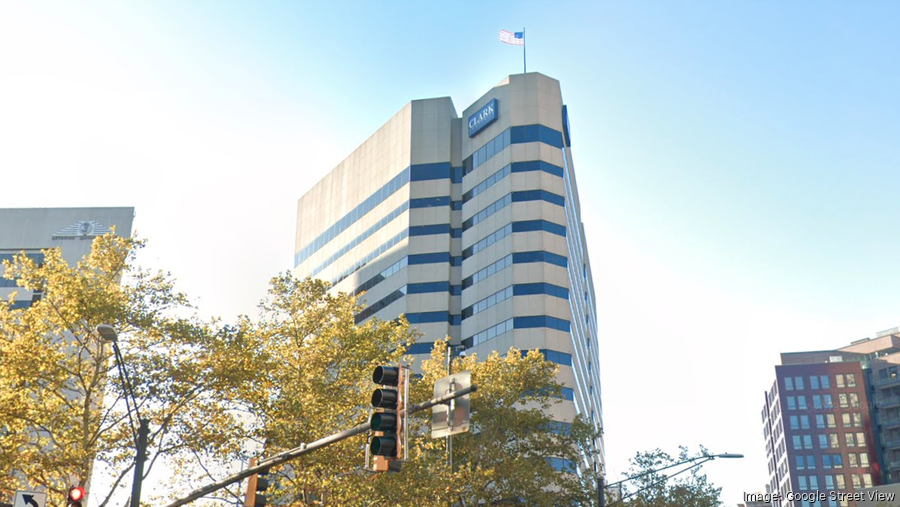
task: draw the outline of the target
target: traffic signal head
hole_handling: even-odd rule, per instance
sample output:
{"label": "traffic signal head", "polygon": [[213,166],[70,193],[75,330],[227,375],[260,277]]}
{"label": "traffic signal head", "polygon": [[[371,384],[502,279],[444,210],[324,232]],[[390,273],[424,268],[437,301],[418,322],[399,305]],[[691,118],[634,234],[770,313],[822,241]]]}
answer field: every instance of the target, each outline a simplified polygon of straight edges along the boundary
{"label": "traffic signal head", "polygon": [[383,366],[377,366],[373,373],[373,382],[381,385],[398,386],[399,382],[399,367]]}
{"label": "traffic signal head", "polygon": [[377,436],[372,438],[370,445],[370,452],[376,456],[395,457],[397,454],[397,438],[394,436]]}
{"label": "traffic signal head", "polygon": [[[265,507],[267,503],[267,497],[264,493],[269,488],[269,481],[267,473],[261,472],[262,473],[251,475],[248,479],[247,488],[245,494],[245,507]],[[255,458],[252,458],[250,464],[251,468],[259,461]]]}
{"label": "traffic signal head", "polygon": [[371,428],[373,431],[386,432],[392,432],[396,431],[398,424],[398,419],[396,413],[378,412],[371,415]]}
{"label": "traffic signal head", "polygon": [[379,388],[374,391],[371,398],[371,403],[374,408],[378,408],[390,410],[396,410],[398,402],[398,391],[394,389],[387,389]]}
{"label": "traffic signal head", "polygon": [[373,433],[370,437],[369,445],[367,451],[367,469],[369,456],[373,456],[373,471],[399,471],[401,464],[400,459],[404,459],[406,446],[405,442],[404,423],[408,392],[408,369],[392,366],[379,366],[374,369],[372,377],[373,382],[381,386],[373,391],[371,399],[372,406],[375,410],[370,419],[370,427]]}
{"label": "traffic signal head", "polygon": [[78,486],[74,486],[69,488],[67,499],[67,507],[81,507],[85,496],[85,491],[83,487]]}
{"label": "traffic signal head", "polygon": [[256,481],[256,492],[254,502],[254,507],[265,507],[267,503],[267,496],[263,493],[268,489],[269,485],[269,480],[267,474],[258,474]]}

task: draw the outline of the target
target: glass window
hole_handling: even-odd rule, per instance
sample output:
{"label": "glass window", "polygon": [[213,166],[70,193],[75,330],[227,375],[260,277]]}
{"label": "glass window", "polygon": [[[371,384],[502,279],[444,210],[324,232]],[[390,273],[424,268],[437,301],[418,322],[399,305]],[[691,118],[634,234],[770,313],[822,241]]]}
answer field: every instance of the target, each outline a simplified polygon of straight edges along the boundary
{"label": "glass window", "polygon": [[798,476],[799,489],[802,491],[806,491],[808,489],[807,484],[806,476]]}
{"label": "glass window", "polygon": [[849,406],[847,394],[845,393],[840,393],[839,396],[839,404],[841,408],[846,408]]}
{"label": "glass window", "polygon": [[[814,409],[821,409],[823,408],[821,395],[814,395],[812,396]],[[810,377],[813,378],[818,378],[816,377]]]}
{"label": "glass window", "polygon": [[804,384],[803,377],[794,377],[795,388],[798,390],[803,390],[804,388]]}
{"label": "glass window", "polygon": [[813,475],[814,476],[809,476],[809,485],[810,489],[815,490],[819,489],[818,488],[818,480],[817,476]]}
{"label": "glass window", "polygon": [[842,414],[842,421],[843,427],[850,427],[851,425],[851,417],[849,413],[846,413]]}
{"label": "glass window", "polygon": [[865,447],[866,446],[865,435],[863,432],[857,432],[856,435],[857,446],[861,447]]}
{"label": "glass window", "polygon": [[852,414],[853,422],[853,426],[856,427],[862,427],[862,417],[861,413],[854,413]]}
{"label": "glass window", "polygon": [[825,426],[825,419],[824,414],[816,414],[816,427],[821,429],[826,427]]}
{"label": "glass window", "polygon": [[810,389],[814,389],[816,390],[820,388],[819,385],[819,377],[817,376],[811,376],[809,377],[810,385]]}
{"label": "glass window", "polygon": [[[798,416],[792,414],[789,418],[790,424],[790,428],[793,429],[799,429],[799,421]],[[847,415],[849,420],[849,414],[844,414]]]}
{"label": "glass window", "polygon": [[866,473],[862,475],[863,479],[863,484],[865,488],[869,488],[872,487],[872,480],[871,475],[872,474]]}
{"label": "glass window", "polygon": [[806,396],[798,396],[798,408],[801,410],[806,410],[807,408]]}
{"label": "glass window", "polygon": [[826,408],[833,408],[833,404],[832,395],[830,394],[825,394],[824,397],[824,403]]}
{"label": "glass window", "polygon": [[829,377],[828,375],[821,375],[820,378],[821,388],[824,389],[828,389],[830,388]]}
{"label": "glass window", "polygon": [[792,377],[785,377],[784,381],[785,385],[785,390],[790,391],[794,390],[793,379]]}
{"label": "glass window", "polygon": [[869,466],[869,462],[867,453],[864,452],[859,454],[859,458],[860,466],[864,467],[868,467]]}
{"label": "glass window", "polygon": [[801,415],[800,418],[801,429],[809,429],[810,427],[809,420],[809,416],[807,415]]}
{"label": "glass window", "polygon": [[836,434],[829,434],[829,441],[830,439],[831,448],[838,448],[840,447],[839,442],[838,435]]}
{"label": "glass window", "polygon": [[831,475],[825,475],[824,477],[825,485],[826,489],[830,491],[834,489],[834,485],[833,476]]}
{"label": "glass window", "polygon": [[858,459],[856,454],[854,453],[849,453],[848,456],[848,463],[849,467],[854,468],[858,467]]}
{"label": "glass window", "polygon": [[797,470],[801,470],[805,469],[805,461],[803,456],[798,455],[797,457],[796,455],[796,468]]}
{"label": "glass window", "polygon": [[804,448],[807,449],[811,449],[813,448],[812,439],[811,435],[803,435]]}
{"label": "glass window", "polygon": [[851,474],[851,481],[855,490],[861,488],[861,478],[859,474]]}
{"label": "glass window", "polygon": [[829,447],[828,442],[827,435],[823,434],[819,434],[821,435],[818,435],[819,439],[819,447],[823,449],[827,449]]}
{"label": "glass window", "polygon": [[856,387],[856,385],[855,374],[851,373],[847,373],[849,374],[846,374],[846,381],[847,387]]}
{"label": "glass window", "polygon": [[842,463],[842,455],[840,454],[836,454],[832,456],[832,459],[834,468],[842,468],[843,464]]}
{"label": "glass window", "polygon": [[845,386],[844,379],[844,375],[842,374],[837,374],[835,377],[836,383],[836,387],[840,388],[844,388]]}
{"label": "glass window", "polygon": [[795,410],[796,408],[796,400],[794,396],[789,396],[787,397],[787,401],[788,409],[791,410]]}
{"label": "glass window", "polygon": [[846,433],[845,436],[845,440],[847,447],[854,447],[856,446],[854,434],[852,433]]}
{"label": "glass window", "polygon": [[856,393],[851,393],[849,394],[849,398],[850,406],[854,408],[860,407],[859,406],[859,401],[858,394]]}
{"label": "glass window", "polygon": [[827,454],[823,454],[825,455],[822,455],[822,463],[823,469],[831,469],[831,455]]}
{"label": "glass window", "polygon": [[807,455],[807,469],[813,470],[817,467],[816,466],[815,456],[811,455]]}
{"label": "glass window", "polygon": [[836,423],[835,419],[836,419],[834,414],[826,414],[827,426],[829,428],[836,428]]}
{"label": "glass window", "polygon": [[845,489],[845,478],[843,474],[837,474],[839,475],[835,475],[835,482],[838,490],[839,489]]}

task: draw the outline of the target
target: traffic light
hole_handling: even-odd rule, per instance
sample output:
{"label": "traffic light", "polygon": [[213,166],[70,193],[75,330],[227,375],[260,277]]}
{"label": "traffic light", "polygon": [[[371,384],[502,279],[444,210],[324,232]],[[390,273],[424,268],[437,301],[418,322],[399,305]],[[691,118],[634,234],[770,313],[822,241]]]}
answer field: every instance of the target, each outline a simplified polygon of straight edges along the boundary
{"label": "traffic light", "polygon": [[370,419],[372,433],[367,450],[367,469],[369,453],[373,456],[371,470],[380,472],[387,471],[399,472],[402,463],[401,456],[405,459],[406,453],[406,431],[405,422],[407,409],[408,387],[408,367],[378,366],[373,373],[373,382],[382,386],[374,390],[371,399],[371,404],[374,410]]}
{"label": "traffic light", "polygon": [[[252,475],[248,479],[247,488],[245,494],[245,507],[265,507],[267,503],[267,497],[264,493],[269,487],[268,473],[264,472]],[[254,467],[258,462],[257,458],[251,458],[249,466]]]}
{"label": "traffic light", "polygon": [[67,499],[67,507],[82,507],[82,503],[84,499],[85,495],[85,489],[79,486],[71,486],[68,492]]}

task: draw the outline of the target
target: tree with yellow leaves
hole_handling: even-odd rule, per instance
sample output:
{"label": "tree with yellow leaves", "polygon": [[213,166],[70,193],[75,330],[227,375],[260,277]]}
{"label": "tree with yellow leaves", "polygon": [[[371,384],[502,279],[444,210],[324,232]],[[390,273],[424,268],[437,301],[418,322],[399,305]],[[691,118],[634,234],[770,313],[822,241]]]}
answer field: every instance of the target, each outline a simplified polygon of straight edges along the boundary
{"label": "tree with yellow leaves", "polygon": [[[135,456],[134,426],[125,408],[123,387],[116,374],[111,346],[100,339],[95,327],[106,323],[118,329],[125,366],[132,377],[141,416],[150,420],[149,457],[144,474],[163,459],[178,464],[234,459],[243,453],[244,422],[240,416],[221,407],[240,407],[240,389],[248,378],[243,352],[248,338],[237,331],[191,317],[192,308],[186,296],[174,290],[170,275],[140,270],[134,266],[134,253],[144,242],[109,234],[95,239],[90,255],[71,267],[56,249],[46,250],[41,265],[22,255],[4,263],[6,278],[15,279],[19,287],[42,293],[42,298],[27,308],[14,308],[9,301],[0,302],[0,495],[9,498],[15,489],[47,490],[49,506],[62,506],[69,485],[84,485],[94,506],[105,507],[116,490],[129,487]],[[88,482],[95,467],[106,476],[108,487],[101,491]]]}
{"label": "tree with yellow leaves", "polygon": [[[555,381],[556,367],[535,350],[525,354],[511,348],[504,357],[495,352],[481,361],[474,355],[454,361],[454,370],[469,369],[479,390],[471,396],[472,432],[454,437],[452,468],[448,459],[446,439],[430,439],[430,411],[412,416],[409,459],[400,473],[371,473],[363,468],[366,441],[362,436],[346,440],[305,456],[273,471],[275,503],[287,505],[395,506],[400,505],[490,505],[496,502],[524,502],[530,505],[587,505],[597,496],[594,474],[588,469],[582,478],[575,470],[584,453],[590,453],[594,431],[579,416],[569,423],[554,421],[547,415],[551,407],[560,401],[560,385]],[[286,346],[272,358],[282,357],[284,367],[270,366],[281,378],[270,385],[278,386],[267,422],[267,455],[365,422],[372,390],[371,376],[373,367],[401,360],[403,346],[413,337],[405,322],[366,322],[363,333],[379,330],[374,339],[359,340],[364,334],[354,329],[352,317],[361,308],[344,295],[335,297],[345,303],[341,314],[323,318],[321,313],[313,312],[312,321],[294,318],[262,319],[271,326],[268,331]],[[411,387],[412,402],[430,400],[435,379],[445,376],[446,342],[437,342],[431,357],[421,365],[422,376],[416,378]],[[288,288],[289,293],[301,287],[315,287],[322,298],[328,286],[315,281],[296,282],[285,276],[275,287]],[[298,302],[276,308],[310,309],[309,301]],[[551,460],[570,465],[562,471]],[[283,388],[290,386],[290,396]]]}

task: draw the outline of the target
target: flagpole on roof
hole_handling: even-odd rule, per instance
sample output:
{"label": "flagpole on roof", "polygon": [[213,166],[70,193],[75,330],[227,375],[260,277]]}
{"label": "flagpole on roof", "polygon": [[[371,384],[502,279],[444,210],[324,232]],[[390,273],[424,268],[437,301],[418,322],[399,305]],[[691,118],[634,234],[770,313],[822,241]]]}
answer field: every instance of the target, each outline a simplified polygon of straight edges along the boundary
{"label": "flagpole on roof", "polygon": [[527,73],[526,53],[525,40],[525,28],[523,27],[522,35],[523,45],[523,73]]}

